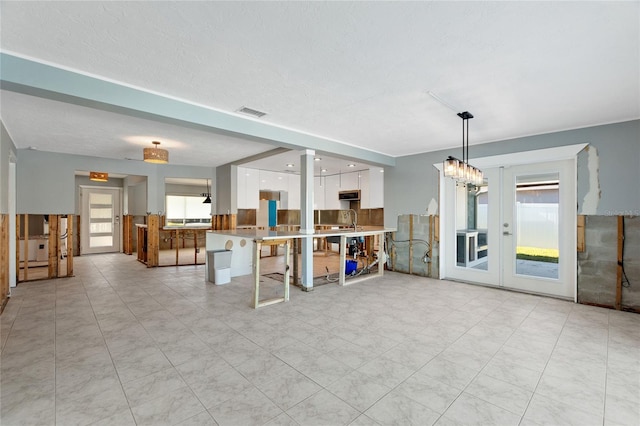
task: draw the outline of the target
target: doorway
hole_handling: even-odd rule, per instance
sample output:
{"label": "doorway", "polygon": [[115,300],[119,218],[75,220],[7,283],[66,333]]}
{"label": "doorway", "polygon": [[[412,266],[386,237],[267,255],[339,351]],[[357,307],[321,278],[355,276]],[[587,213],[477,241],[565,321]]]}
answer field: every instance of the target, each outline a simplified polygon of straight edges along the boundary
{"label": "doorway", "polygon": [[120,251],[120,235],[121,199],[122,193],[120,188],[89,187],[81,185],[80,190],[81,216],[81,254],[107,253]]}
{"label": "doorway", "polygon": [[450,179],[444,179],[444,235],[447,242],[444,249],[444,277],[454,279],[571,299],[575,298],[576,267],[575,238],[576,212],[576,191],[575,160],[557,161],[499,167],[483,168],[485,179],[481,185],[460,184]]}

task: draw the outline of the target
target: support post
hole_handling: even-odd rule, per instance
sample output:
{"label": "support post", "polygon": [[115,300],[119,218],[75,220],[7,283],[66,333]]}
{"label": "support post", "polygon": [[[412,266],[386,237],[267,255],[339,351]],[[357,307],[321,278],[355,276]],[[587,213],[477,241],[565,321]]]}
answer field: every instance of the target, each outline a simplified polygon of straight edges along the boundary
{"label": "support post", "polygon": [[58,274],[59,258],[60,254],[59,247],[60,236],[59,229],[59,215],[49,215],[49,226],[48,249],[48,278],[57,278]]}
{"label": "support post", "polygon": [[[314,189],[314,163],[315,151],[307,149],[301,156],[301,171],[300,180],[301,194],[300,233],[313,235],[314,231],[314,216],[313,211]],[[308,291],[312,290],[313,286],[313,237],[302,238],[302,284],[303,290]]]}
{"label": "support post", "polygon": [[23,215],[24,223],[24,240],[23,263],[23,268],[24,272],[23,277],[23,282],[28,280],[29,256],[29,217],[28,213]]}
{"label": "support post", "polygon": [[66,255],[67,267],[67,276],[74,276],[73,263],[73,257],[74,249],[73,251],[74,239],[74,228],[73,223],[74,219],[74,215],[67,215],[67,251]]}
{"label": "support post", "polygon": [[148,216],[147,235],[147,267],[157,267],[159,264],[159,216],[153,214]]}
{"label": "support post", "polygon": [[621,310],[622,304],[622,297],[623,261],[624,233],[624,216],[617,216],[617,269],[616,292],[615,307],[617,310]]}
{"label": "support post", "polygon": [[409,274],[413,274],[413,221],[414,215],[410,214],[412,215],[409,215],[409,255],[408,264]]}

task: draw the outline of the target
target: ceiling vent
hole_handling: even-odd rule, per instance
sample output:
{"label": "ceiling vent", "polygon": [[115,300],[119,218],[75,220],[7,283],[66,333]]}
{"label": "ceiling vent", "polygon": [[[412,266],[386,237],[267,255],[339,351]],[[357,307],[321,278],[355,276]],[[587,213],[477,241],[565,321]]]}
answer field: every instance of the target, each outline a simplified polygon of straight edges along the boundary
{"label": "ceiling vent", "polygon": [[247,115],[249,115],[258,118],[260,118],[267,114],[266,113],[250,108],[244,106],[239,109],[236,111]]}

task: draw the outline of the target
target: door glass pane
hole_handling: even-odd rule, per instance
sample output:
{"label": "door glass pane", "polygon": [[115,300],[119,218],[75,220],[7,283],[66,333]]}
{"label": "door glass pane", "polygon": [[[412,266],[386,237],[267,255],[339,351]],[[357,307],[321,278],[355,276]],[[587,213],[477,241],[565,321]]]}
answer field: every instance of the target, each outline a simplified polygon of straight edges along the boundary
{"label": "door glass pane", "polygon": [[90,218],[93,219],[111,219],[113,215],[113,209],[110,207],[102,208],[98,208],[92,207],[90,210]]}
{"label": "door glass pane", "polygon": [[91,223],[90,226],[90,232],[91,234],[100,233],[111,233],[113,228],[113,224],[110,222],[106,222],[102,223]]}
{"label": "door glass pane", "polygon": [[91,192],[90,195],[90,204],[104,204],[111,205],[113,202],[113,198],[112,194],[97,193]]}
{"label": "door glass pane", "polygon": [[559,173],[551,173],[552,174],[539,175],[517,176],[516,181],[515,235],[516,239],[516,274],[558,279],[559,247]]}
{"label": "door glass pane", "polygon": [[458,184],[456,188],[456,266],[484,270],[488,270],[488,236],[488,184],[486,180],[482,185]]}
{"label": "door glass pane", "polygon": [[90,246],[91,248],[102,247],[108,247],[113,245],[113,237],[111,236],[91,236],[90,239]]}

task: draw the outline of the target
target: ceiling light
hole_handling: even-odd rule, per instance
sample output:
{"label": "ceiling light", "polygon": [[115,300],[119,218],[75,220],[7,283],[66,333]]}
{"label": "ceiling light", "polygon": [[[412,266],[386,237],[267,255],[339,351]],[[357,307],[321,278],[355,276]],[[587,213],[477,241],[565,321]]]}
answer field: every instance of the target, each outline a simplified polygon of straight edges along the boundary
{"label": "ceiling light", "polygon": [[327,172],[327,169],[321,169],[321,172]]}
{"label": "ceiling light", "polygon": [[319,157],[315,157],[314,160],[315,161],[320,161],[323,159]]}
{"label": "ceiling light", "polygon": [[144,148],[143,153],[143,158],[145,162],[161,164],[165,164],[168,163],[169,156],[167,150],[159,148],[160,142],[158,141],[151,141],[154,146],[153,148]]}
{"label": "ceiling light", "polygon": [[212,203],[210,190],[209,183],[209,179],[207,179],[206,182],[207,187],[207,191],[208,192],[200,194],[205,197],[206,197],[204,201],[203,200],[203,204],[210,204]]}
{"label": "ceiling light", "polygon": [[380,173],[384,173],[384,169],[380,169],[380,171],[379,169]]}
{"label": "ceiling light", "polygon": [[287,167],[291,168],[294,167],[294,164],[290,163],[286,164],[286,168]]}
{"label": "ceiling light", "polygon": [[478,186],[482,184],[484,180],[483,172],[472,165],[468,164],[468,140],[469,136],[468,125],[468,120],[475,117],[467,111],[456,114],[463,120],[462,133],[462,161],[450,155],[443,163],[444,173],[444,177],[450,177],[459,182],[465,184],[472,184]]}
{"label": "ceiling light", "polygon": [[347,167],[352,168],[356,166],[356,164],[350,163],[352,164],[348,164]]}
{"label": "ceiling light", "polygon": [[91,171],[89,175],[89,179],[92,181],[101,182],[107,182],[108,180],[108,173],[104,172],[95,172]]}

